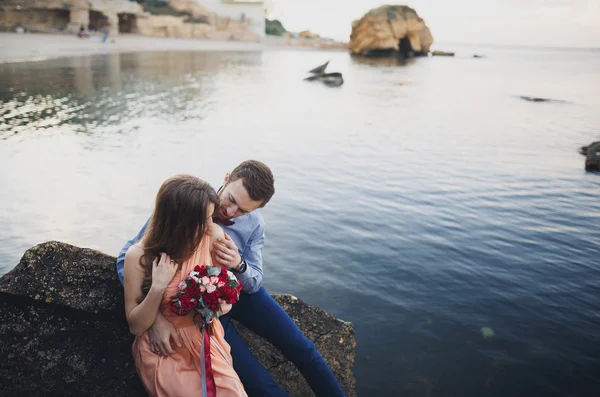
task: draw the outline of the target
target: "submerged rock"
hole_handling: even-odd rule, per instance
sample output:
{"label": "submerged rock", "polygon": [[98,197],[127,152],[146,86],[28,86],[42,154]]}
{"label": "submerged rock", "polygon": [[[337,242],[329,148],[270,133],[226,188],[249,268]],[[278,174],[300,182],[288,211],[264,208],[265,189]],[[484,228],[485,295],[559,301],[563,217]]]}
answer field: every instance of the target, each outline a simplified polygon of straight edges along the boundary
{"label": "submerged rock", "polygon": [[492,328],[486,327],[482,327],[480,331],[481,331],[482,336],[484,339],[488,339],[494,337],[495,335],[495,333]]}
{"label": "submerged rock", "polygon": [[518,98],[531,102],[545,103],[562,104],[568,104],[569,102],[564,100],[548,98],[540,97],[536,97],[520,95],[519,94]]}
{"label": "submerged rock", "polygon": [[547,102],[552,100],[548,98],[526,96],[520,96],[521,99],[532,102]]}
{"label": "submerged rock", "polygon": [[314,75],[309,77],[305,78],[306,81],[319,81],[323,83],[328,86],[333,87],[341,86],[344,82],[342,74],[338,72],[331,73],[326,73]]}
{"label": "submerged rock", "polygon": [[454,57],[455,55],[455,53],[453,52],[447,52],[438,50],[431,52],[432,56],[443,56]]}
{"label": "submerged rock", "polygon": [[326,63],[310,70],[309,73],[314,74],[304,79],[307,81],[319,81],[323,83],[328,86],[333,87],[341,86],[344,82],[342,74],[338,72],[324,73],[329,63],[329,60]]}
{"label": "submerged rock", "polygon": [[433,38],[429,29],[422,18],[410,7],[402,5],[386,5],[371,10],[359,20],[353,23],[349,47],[352,54],[367,56],[386,56],[399,55],[407,57],[426,55],[433,43]]}
{"label": "submerged rock", "polygon": [[587,146],[585,146],[580,149],[580,153],[586,156],[585,167],[586,171],[600,171],[600,141],[596,141]]}
{"label": "submerged rock", "polygon": [[[136,372],[131,354],[133,338],[126,323],[123,306],[123,291],[115,272],[115,258],[94,250],[80,248],[58,242],[47,242],[29,249],[15,268],[0,279],[0,355],[4,358],[0,363],[0,380],[3,396],[80,396],[87,395],[103,397],[134,396],[147,396]],[[348,396],[356,396],[353,372],[355,342],[353,326],[332,316],[320,309],[289,295],[276,295],[276,300],[315,344],[332,369]],[[238,328],[253,352],[285,390],[293,397],[313,395],[305,381],[293,365],[285,360],[278,351],[255,334],[238,324]]]}

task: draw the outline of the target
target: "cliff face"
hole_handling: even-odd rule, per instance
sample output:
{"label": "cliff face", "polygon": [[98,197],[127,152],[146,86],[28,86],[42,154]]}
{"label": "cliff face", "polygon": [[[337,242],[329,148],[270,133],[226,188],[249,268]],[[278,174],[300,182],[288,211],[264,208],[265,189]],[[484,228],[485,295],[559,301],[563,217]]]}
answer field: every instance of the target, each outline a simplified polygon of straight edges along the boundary
{"label": "cliff face", "polygon": [[[138,33],[144,35],[159,37],[208,39],[221,40],[260,41],[260,36],[251,29],[247,21],[221,16],[202,7],[197,0],[171,0],[167,3],[157,2],[145,3],[148,12],[144,12],[144,7],[135,1],[125,0],[31,0],[26,2],[22,0],[2,0],[0,4],[0,23],[5,25],[24,24],[28,29],[52,32],[66,31],[76,33],[82,26],[87,29],[102,32],[105,27],[109,29],[111,37],[123,33]],[[153,11],[159,15],[152,15]]]}
{"label": "cliff face", "polygon": [[[0,279],[0,355],[4,358],[0,362],[0,381],[4,396],[78,396],[87,395],[113,397],[146,395],[134,367],[131,352],[133,337],[129,332],[123,310],[123,291],[115,272],[115,258],[93,250],[80,248],[58,242],[47,242],[29,249],[15,268]],[[351,324],[337,319],[320,309],[289,295],[279,295],[274,298],[290,315],[308,337],[312,339],[349,396],[355,396],[353,370],[355,345],[354,330]],[[269,344],[237,323],[238,328],[254,353],[280,384],[292,397],[309,396],[313,394],[294,366]]]}
{"label": "cliff face", "polygon": [[406,57],[427,54],[433,42],[433,38],[423,19],[419,17],[415,10],[407,6],[386,5],[371,10],[359,20],[353,22],[349,49],[354,54],[367,56],[390,55],[399,54]]}

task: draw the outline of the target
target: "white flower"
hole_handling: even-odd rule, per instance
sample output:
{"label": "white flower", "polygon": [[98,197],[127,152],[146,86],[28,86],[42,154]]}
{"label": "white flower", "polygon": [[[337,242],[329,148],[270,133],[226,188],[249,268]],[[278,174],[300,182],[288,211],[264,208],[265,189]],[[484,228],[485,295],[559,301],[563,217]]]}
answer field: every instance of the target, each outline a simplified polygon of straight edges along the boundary
{"label": "white flower", "polygon": [[185,281],[183,281],[183,280],[179,282],[178,287],[179,289],[183,289],[186,288],[187,285]]}
{"label": "white flower", "polygon": [[207,293],[212,293],[218,288],[214,285],[208,285],[206,288]]}
{"label": "white flower", "polygon": [[216,285],[218,284],[219,280],[219,278],[215,276],[212,276],[211,278],[210,276],[210,280],[211,284]]}
{"label": "white flower", "polygon": [[208,285],[210,284],[210,280],[209,277],[205,276],[204,275],[201,279],[201,283],[204,285]]}

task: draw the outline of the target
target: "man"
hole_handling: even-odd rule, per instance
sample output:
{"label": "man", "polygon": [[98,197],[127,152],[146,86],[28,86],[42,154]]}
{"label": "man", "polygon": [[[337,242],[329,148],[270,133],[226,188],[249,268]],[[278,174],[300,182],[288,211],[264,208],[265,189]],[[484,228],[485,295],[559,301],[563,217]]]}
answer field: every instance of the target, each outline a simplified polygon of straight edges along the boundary
{"label": "man", "polygon": [[[264,221],[259,209],[265,206],[274,194],[274,179],[270,169],[262,162],[251,160],[241,163],[231,174],[226,174],[224,184],[218,193],[221,201],[214,220],[222,225],[226,237],[215,242],[216,262],[234,272],[243,285],[243,291],[238,301],[228,315],[219,317],[225,330],[225,338],[230,345],[235,368],[249,396],[287,396],[263,366],[259,363],[235,329],[230,319],[235,319],[245,326],[271,343],[282,352],[287,359],[294,363],[305,378],[317,397],[345,396],[335,377],[311,341],[306,339],[290,317],[271,297],[262,286],[262,249],[264,245]],[[155,322],[148,332],[153,353],[164,355],[173,354],[172,342],[179,346],[181,342],[172,324],[159,313]],[[117,273],[122,284],[125,254],[130,246],[142,238],[147,222],[139,233],[122,248],[117,260]]]}

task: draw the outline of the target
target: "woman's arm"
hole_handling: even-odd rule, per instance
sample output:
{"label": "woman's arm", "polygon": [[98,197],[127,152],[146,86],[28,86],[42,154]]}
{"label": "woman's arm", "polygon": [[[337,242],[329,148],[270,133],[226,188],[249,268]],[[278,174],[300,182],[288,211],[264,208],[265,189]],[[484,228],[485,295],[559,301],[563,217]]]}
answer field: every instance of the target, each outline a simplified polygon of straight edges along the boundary
{"label": "woman's arm", "polygon": [[169,256],[163,253],[160,256],[160,261],[157,257],[152,265],[152,284],[147,295],[143,297],[142,287],[144,276],[144,271],[140,264],[140,258],[144,253],[143,249],[133,244],[128,250],[125,256],[124,273],[124,292],[126,316],[130,330],[134,335],[139,336],[143,334],[155,321],[162,299],[163,293],[176,271],[177,265],[171,262]]}

